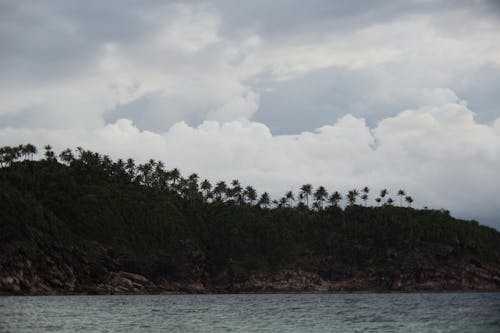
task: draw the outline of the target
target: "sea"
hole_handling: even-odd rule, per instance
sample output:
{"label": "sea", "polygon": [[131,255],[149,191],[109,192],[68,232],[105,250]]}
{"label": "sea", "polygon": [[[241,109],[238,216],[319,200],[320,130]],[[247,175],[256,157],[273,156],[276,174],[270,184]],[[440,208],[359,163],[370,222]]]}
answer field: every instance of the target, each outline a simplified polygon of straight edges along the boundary
{"label": "sea", "polygon": [[500,332],[500,293],[394,293],[390,294],[252,294],[222,295],[158,295],[112,296],[74,296],[0,297],[0,332],[185,332],[416,332]]}

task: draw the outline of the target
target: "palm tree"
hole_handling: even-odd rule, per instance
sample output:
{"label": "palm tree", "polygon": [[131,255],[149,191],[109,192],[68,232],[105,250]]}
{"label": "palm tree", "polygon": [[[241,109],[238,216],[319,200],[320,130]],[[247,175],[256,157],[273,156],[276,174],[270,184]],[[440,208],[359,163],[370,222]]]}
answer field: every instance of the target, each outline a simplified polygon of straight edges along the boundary
{"label": "palm tree", "polygon": [[382,189],[380,192],[380,197],[382,200],[383,201],[385,200],[385,196],[388,195],[388,190],[386,189]]}
{"label": "palm tree", "polygon": [[109,156],[108,155],[104,155],[102,158],[101,164],[105,170],[109,172],[112,168],[113,162]]}
{"label": "palm tree", "polygon": [[125,167],[125,169],[127,173],[130,180],[134,180],[135,174],[136,172],[135,167],[135,163],[133,159],[132,158],[128,158]]}
{"label": "palm tree", "polygon": [[328,195],[328,193],[324,186],[319,186],[315,192],[314,193],[315,202],[318,204],[315,206],[319,208],[317,209],[322,209],[323,207],[323,203],[326,199]]}
{"label": "palm tree", "polygon": [[394,201],[393,199],[389,197],[387,200],[387,205],[391,205],[395,202]]}
{"label": "palm tree", "polygon": [[361,199],[364,201],[364,205],[367,206],[368,195],[365,193],[361,196]]}
{"label": "palm tree", "polygon": [[181,175],[179,169],[175,168],[168,172],[168,177],[171,181],[172,182],[171,184],[173,188],[175,188],[177,181],[180,179]]}
{"label": "palm tree", "polygon": [[16,160],[20,158],[22,156],[21,147],[22,146],[18,146],[16,147],[8,147],[8,150],[10,157],[11,162],[16,162]]}
{"label": "palm tree", "polygon": [[83,155],[84,155],[85,151],[82,147],[78,146],[76,149],[76,153],[78,154],[78,159],[82,159]]}
{"label": "palm tree", "polygon": [[196,173],[192,173],[188,178],[186,184],[187,191],[186,192],[191,204],[192,206],[194,201],[199,195],[200,195],[198,181],[199,177]]}
{"label": "palm tree", "polygon": [[366,207],[367,205],[367,204],[368,197],[370,190],[368,186],[365,186],[362,190],[363,194],[362,194],[361,198],[364,202]]}
{"label": "palm tree", "polygon": [[123,159],[119,158],[115,164],[114,163],[114,167],[116,174],[122,176],[126,174],[125,169],[125,165],[126,165]]}
{"label": "palm tree", "polygon": [[362,190],[362,192],[368,196],[368,195],[370,191],[369,187],[365,186]]}
{"label": "palm tree", "polygon": [[190,195],[195,195],[198,191],[199,186],[198,185],[198,181],[199,177],[196,173],[193,173],[188,177],[187,181],[187,185],[190,191]]}
{"label": "palm tree", "polygon": [[0,168],[4,169],[3,168],[6,166],[6,151],[5,147],[0,147]]}
{"label": "palm tree", "polygon": [[52,152],[52,147],[50,145],[46,145],[45,147],[44,145],[45,152],[45,156],[48,161],[54,161],[55,159],[55,155],[53,151]]}
{"label": "palm tree", "polygon": [[22,159],[24,159],[26,155],[25,152],[24,145],[21,144],[16,147],[13,147],[17,154],[17,158],[24,160]]}
{"label": "palm tree", "polygon": [[4,147],[0,147],[0,169],[2,172],[2,182],[5,183],[6,175],[6,169],[5,171],[6,163],[6,158],[5,149]]}
{"label": "palm tree", "polygon": [[378,197],[374,200],[379,204],[379,207],[382,200],[380,197]]}
{"label": "palm tree", "polygon": [[9,167],[9,156],[8,147],[6,146],[0,148],[0,168],[2,172],[2,182],[5,183],[6,181],[6,168]]}
{"label": "palm tree", "polygon": [[145,185],[149,187],[151,186],[152,182],[152,173],[155,166],[154,161],[155,160],[151,160],[146,163],[141,165],[136,169],[142,173],[142,179]]}
{"label": "palm tree", "polygon": [[213,191],[216,197],[216,200],[223,202],[224,198],[223,196],[227,193],[227,186],[225,182],[223,181],[219,181],[218,184],[217,182]]}
{"label": "palm tree", "polygon": [[399,197],[400,195],[400,207],[402,207],[402,204],[403,198],[406,194],[404,190],[400,189],[397,194]]}
{"label": "palm tree", "polygon": [[210,193],[212,186],[210,182],[206,179],[205,179],[201,182],[200,187],[201,189],[204,193],[204,198],[205,202],[207,201],[210,195]]}
{"label": "palm tree", "polygon": [[262,207],[267,208],[269,206],[270,202],[270,198],[268,193],[266,192],[264,192],[261,196],[258,202],[258,205]]}
{"label": "palm tree", "polygon": [[144,184],[144,177],[145,169],[144,171],[145,165],[141,164],[139,164],[136,169],[137,170],[137,174],[135,180],[140,184]]}
{"label": "palm tree", "polygon": [[306,204],[309,208],[309,200],[308,202],[309,197],[312,193],[312,185],[310,184],[305,184],[301,186],[300,191],[300,195],[303,196],[306,200]]}
{"label": "palm tree", "polygon": [[11,161],[10,152],[10,147],[6,146],[0,148],[0,165],[2,168],[7,167],[9,167]]}
{"label": "palm tree", "polygon": [[37,153],[37,148],[32,144],[29,143],[24,146],[24,148],[25,154],[30,157],[30,160],[33,161],[33,158],[36,153]]}
{"label": "palm tree", "polygon": [[287,199],[288,205],[290,208],[292,205],[292,203],[295,199],[292,191],[291,190],[289,191],[285,194],[285,198]]}
{"label": "palm tree", "polygon": [[191,173],[193,174],[189,175],[188,180],[192,182],[197,183],[197,182],[199,178],[200,177],[196,174],[198,173]]}
{"label": "palm tree", "polygon": [[342,196],[338,191],[334,191],[336,192],[332,193],[328,199],[328,203],[329,202],[331,206],[336,207],[338,207],[338,203],[342,200]]}
{"label": "palm tree", "polygon": [[164,163],[162,161],[158,161],[156,164],[156,170],[157,172],[164,171],[164,167],[165,167]]}
{"label": "palm tree", "polygon": [[413,204],[413,198],[411,196],[407,196],[406,195],[405,200],[408,204],[409,207],[411,207],[412,202]]}
{"label": "palm tree", "polygon": [[176,191],[185,199],[187,199],[189,195],[189,192],[188,181],[186,178],[182,177],[180,177],[177,184],[176,185]]}
{"label": "palm tree", "polygon": [[248,200],[250,205],[253,205],[253,203],[257,198],[257,193],[255,189],[251,186],[249,185],[248,187],[247,185],[244,191],[244,195]]}
{"label": "palm tree", "polygon": [[12,147],[6,147],[7,155],[7,160],[9,164],[9,166],[16,161],[18,157],[18,153],[17,149],[16,149]]}
{"label": "palm tree", "polygon": [[355,205],[357,198],[357,197],[359,194],[359,192],[355,189],[351,190],[350,190],[347,195],[347,199],[350,206],[351,206]]}
{"label": "palm tree", "polygon": [[163,162],[159,160],[156,164],[155,169],[153,173],[154,182],[156,187],[161,190],[163,190],[166,184],[164,184],[164,176],[165,172],[164,168],[165,166]]}
{"label": "palm tree", "polygon": [[59,155],[60,160],[68,164],[69,165],[73,162],[74,158],[74,156],[70,148],[67,149],[63,150]]}
{"label": "palm tree", "polygon": [[298,196],[299,204],[305,206],[304,202],[303,202],[305,198],[305,195],[303,193],[299,192]]}
{"label": "palm tree", "polygon": [[238,204],[242,204],[243,200],[243,190],[241,186],[239,181],[236,179],[235,179],[231,182],[232,188],[229,192],[230,196],[233,197]]}
{"label": "palm tree", "polygon": [[27,158],[28,154],[27,150],[25,145],[22,144],[17,147],[17,148],[19,152],[19,156],[23,159],[23,161]]}

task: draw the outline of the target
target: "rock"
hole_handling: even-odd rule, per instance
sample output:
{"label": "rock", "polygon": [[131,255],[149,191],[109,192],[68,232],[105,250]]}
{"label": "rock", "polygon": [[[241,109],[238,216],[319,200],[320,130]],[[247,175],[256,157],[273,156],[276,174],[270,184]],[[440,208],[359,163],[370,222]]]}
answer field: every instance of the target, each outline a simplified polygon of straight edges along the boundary
{"label": "rock", "polygon": [[149,280],[145,277],[141,275],[127,272],[119,271],[121,272],[111,272],[105,284],[109,286],[108,291],[110,290],[114,293],[135,293],[143,291],[146,287],[146,286],[150,284]]}
{"label": "rock", "polygon": [[118,276],[114,276],[107,282],[113,287],[120,287],[133,288],[133,284],[132,281],[124,277]]}
{"label": "rock", "polygon": [[144,284],[149,283],[149,280],[145,277],[143,275],[127,272],[119,271],[121,272],[114,273],[117,275],[128,279],[137,283]]}
{"label": "rock", "polygon": [[185,291],[196,293],[205,293],[206,291],[206,289],[203,284],[202,284],[198,282],[194,282],[187,285],[185,289],[187,290]]}
{"label": "rock", "polygon": [[18,293],[22,290],[21,289],[20,284],[18,278],[12,276],[8,276],[0,279],[0,291]]}

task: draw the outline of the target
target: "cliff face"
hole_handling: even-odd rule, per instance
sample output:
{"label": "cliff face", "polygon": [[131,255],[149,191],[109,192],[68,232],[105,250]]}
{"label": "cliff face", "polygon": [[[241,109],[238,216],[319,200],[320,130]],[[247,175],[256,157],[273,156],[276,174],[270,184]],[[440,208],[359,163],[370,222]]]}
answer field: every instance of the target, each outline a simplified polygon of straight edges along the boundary
{"label": "cliff face", "polygon": [[30,255],[21,249],[12,249],[8,255],[1,258],[0,285],[0,294],[15,295],[92,294],[137,294],[160,293],[209,293],[310,292],[314,293],[343,292],[373,292],[462,291],[500,291],[500,268],[489,265],[484,266],[477,260],[472,258],[461,264],[446,264],[446,258],[439,258],[442,264],[434,266],[430,263],[413,267],[395,267],[390,270],[375,267],[356,271],[348,270],[327,264],[305,267],[291,266],[275,271],[242,271],[233,266],[208,269],[193,263],[184,267],[173,267],[167,262],[158,262],[146,263],[121,255],[113,257],[102,252],[99,257],[92,257],[79,249],[68,249],[54,247]]}

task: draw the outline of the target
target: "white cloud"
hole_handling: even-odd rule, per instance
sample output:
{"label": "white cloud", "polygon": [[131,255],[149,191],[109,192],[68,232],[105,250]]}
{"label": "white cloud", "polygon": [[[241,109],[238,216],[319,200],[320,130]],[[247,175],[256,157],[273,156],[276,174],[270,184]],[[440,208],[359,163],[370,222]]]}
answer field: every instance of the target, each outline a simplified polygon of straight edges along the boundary
{"label": "white cloud", "polygon": [[170,23],[163,27],[155,38],[155,42],[159,47],[159,49],[167,50],[172,49],[179,50],[183,52],[192,53],[198,52],[202,49],[219,41],[218,31],[219,21],[218,16],[203,10],[203,8],[194,8],[180,4],[175,8],[178,12],[175,19]]}
{"label": "white cloud", "polygon": [[[259,90],[266,89],[258,84],[261,78],[271,74],[272,80],[291,80],[311,72],[336,67],[370,71],[377,79],[377,87],[367,96],[354,96],[365,101],[365,113],[377,112],[369,106],[378,103],[413,106],[431,105],[441,98],[450,99],[451,89],[468,73],[486,64],[499,64],[500,46],[492,41],[500,39],[499,22],[489,19],[478,22],[470,22],[461,11],[431,16],[427,14],[402,16],[375,24],[362,25],[350,30],[329,29],[328,22],[320,22],[318,26],[275,37],[260,35],[250,29],[237,39],[223,35],[219,31],[222,19],[219,11],[209,6],[177,4],[142,11],[143,24],[153,27],[153,33],[141,39],[128,42],[104,39],[94,46],[93,58],[61,77],[32,78],[28,81],[9,77],[8,82],[0,80],[0,116],[22,115],[14,125],[37,127],[53,128],[82,127],[89,128],[101,126],[105,119],[133,118],[141,128],[166,129],[177,121],[186,120],[195,124],[205,120],[227,121],[252,117],[259,108]],[[468,32],[459,36],[443,29],[440,19],[449,21],[455,17],[467,20]],[[123,107],[136,102],[134,114],[121,114]],[[152,101],[147,106],[138,102],[147,97]],[[436,96],[436,90],[443,87],[441,96]],[[44,116],[36,117],[37,112]]]}

